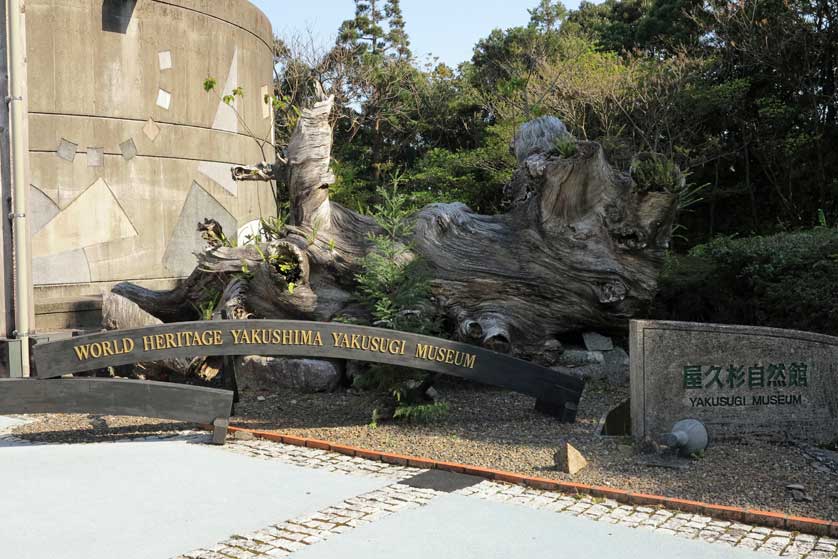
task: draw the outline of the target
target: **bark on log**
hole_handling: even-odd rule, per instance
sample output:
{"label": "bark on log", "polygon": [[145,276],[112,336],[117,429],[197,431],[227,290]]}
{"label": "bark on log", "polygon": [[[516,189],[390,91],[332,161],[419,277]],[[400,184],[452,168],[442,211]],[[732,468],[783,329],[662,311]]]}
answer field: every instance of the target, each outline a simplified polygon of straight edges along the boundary
{"label": "bark on log", "polygon": [[[553,151],[557,139],[570,137],[560,120],[546,116],[523,126],[516,135],[513,150],[520,164],[505,192],[511,208],[502,215],[479,215],[460,203],[428,205],[415,216],[414,251],[429,263],[436,302],[454,326],[452,336],[499,351],[539,360],[555,345],[556,336],[577,330],[626,330],[628,320],[653,299],[657,278],[671,235],[678,200],[670,191],[650,192],[638,187],[628,174],[616,171],[608,163],[601,146],[593,142],[576,142],[576,154],[564,158]],[[254,317],[328,320],[351,306],[350,292],[363,257],[370,250],[369,233],[378,231],[375,221],[330,201],[328,187],[335,180],[330,168],[332,133],[328,119],[334,100],[329,96],[303,112],[288,149],[286,176],[292,203],[292,221],[278,242],[233,248],[212,246],[199,256],[196,271],[176,290],[156,293],[123,283],[113,290],[165,322],[194,318],[195,303],[209,284],[246,281],[246,290],[239,290],[238,304]],[[294,263],[292,272],[278,270],[276,261]],[[243,265],[248,270],[245,281],[240,277]]]}

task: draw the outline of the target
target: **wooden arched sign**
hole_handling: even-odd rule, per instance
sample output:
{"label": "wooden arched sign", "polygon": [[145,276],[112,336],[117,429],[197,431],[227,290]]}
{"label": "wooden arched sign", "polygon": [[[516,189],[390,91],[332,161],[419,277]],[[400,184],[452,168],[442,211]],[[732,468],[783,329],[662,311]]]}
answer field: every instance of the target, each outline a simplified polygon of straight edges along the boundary
{"label": "wooden arched sign", "polygon": [[541,409],[566,421],[573,421],[584,384],[582,380],[525,361],[466,344],[397,331],[337,323],[322,323],[303,321],[249,320],[245,321],[209,321],[178,323],[89,335],[36,345],[34,349],[37,377],[54,378],[67,374],[135,363],[183,357],[252,355],[333,358],[391,364],[442,373],[508,389],[535,397]]}

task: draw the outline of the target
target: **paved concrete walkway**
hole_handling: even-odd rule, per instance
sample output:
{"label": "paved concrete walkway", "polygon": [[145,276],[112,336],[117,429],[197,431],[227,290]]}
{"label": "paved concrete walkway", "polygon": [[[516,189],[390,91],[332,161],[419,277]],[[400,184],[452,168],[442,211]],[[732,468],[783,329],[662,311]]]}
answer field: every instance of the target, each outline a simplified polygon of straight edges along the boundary
{"label": "paved concrete walkway", "polygon": [[[836,541],[667,511],[636,508],[587,497],[577,498],[451,474],[388,465],[307,448],[294,447],[263,441],[235,441],[222,448],[205,445],[208,435],[191,432],[175,438],[81,445],[31,445],[0,435],[0,476],[5,482],[0,496],[4,517],[0,523],[0,557],[19,559],[156,559],[236,559],[261,557],[389,559],[395,555],[408,558],[553,558],[559,555],[606,558],[647,557],[697,558],[836,557]],[[0,417],[0,433],[10,422]]]}

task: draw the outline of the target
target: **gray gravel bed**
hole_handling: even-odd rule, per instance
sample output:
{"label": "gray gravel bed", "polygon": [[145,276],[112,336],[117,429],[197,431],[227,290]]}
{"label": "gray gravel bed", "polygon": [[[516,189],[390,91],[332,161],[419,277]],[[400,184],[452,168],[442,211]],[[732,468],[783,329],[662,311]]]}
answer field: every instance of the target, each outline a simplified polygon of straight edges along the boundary
{"label": "gray gravel bed", "polygon": [[[330,394],[301,394],[286,389],[272,394],[244,394],[231,423],[257,429],[272,430],[359,447],[487,467],[531,475],[688,499],[834,520],[838,519],[838,473],[818,465],[804,446],[757,441],[717,442],[700,459],[688,461],[682,470],[642,465],[643,456],[631,451],[629,439],[597,436],[595,432],[603,413],[626,397],[626,389],[590,383],[583,397],[575,424],[562,424],[533,410],[533,399],[515,393],[458,382],[444,382],[438,387],[449,407],[448,416],[431,424],[371,423],[374,396],[349,390]],[[15,429],[15,436],[41,442],[80,442],[105,441],[153,435],[195,427],[184,423],[137,418],[94,417],[79,415],[49,415]],[[569,440],[589,461],[589,467],[572,476],[554,470],[553,453],[561,440]],[[802,484],[811,502],[794,501],[787,484]]]}

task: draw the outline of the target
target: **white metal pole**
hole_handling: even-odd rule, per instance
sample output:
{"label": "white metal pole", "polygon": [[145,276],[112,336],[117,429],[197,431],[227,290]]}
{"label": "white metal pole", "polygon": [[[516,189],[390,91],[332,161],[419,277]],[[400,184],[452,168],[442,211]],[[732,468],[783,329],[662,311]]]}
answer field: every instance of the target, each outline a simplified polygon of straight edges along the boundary
{"label": "white metal pole", "polygon": [[26,178],[26,147],[24,135],[25,111],[23,96],[27,86],[22,79],[25,75],[25,57],[22,24],[22,0],[7,0],[9,69],[11,132],[13,184],[13,232],[14,237],[16,338],[20,340],[21,348],[21,375],[27,378],[30,374],[29,359],[30,311],[31,256],[28,251],[27,226],[27,204],[28,186]]}

